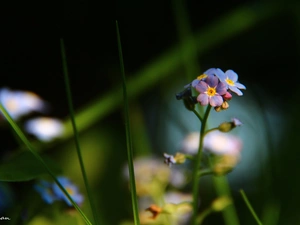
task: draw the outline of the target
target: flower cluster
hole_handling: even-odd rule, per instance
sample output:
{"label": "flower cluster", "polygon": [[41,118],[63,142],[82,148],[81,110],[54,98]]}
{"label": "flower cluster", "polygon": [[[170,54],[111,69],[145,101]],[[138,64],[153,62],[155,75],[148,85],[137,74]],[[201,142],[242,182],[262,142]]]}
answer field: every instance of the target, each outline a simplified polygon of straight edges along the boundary
{"label": "flower cluster", "polygon": [[[232,97],[232,91],[239,96],[244,95],[240,89],[247,89],[244,85],[238,82],[238,75],[232,70],[228,70],[225,72],[218,68],[210,68],[191,82],[191,83],[185,86],[187,88],[194,87],[199,94],[196,98],[197,102],[198,102],[203,106],[210,105],[215,108],[216,111],[220,111],[228,108],[229,106],[228,102]],[[177,95],[175,96],[179,99]]]}
{"label": "flower cluster", "polygon": [[[34,186],[35,190],[40,194],[42,198],[46,203],[51,204],[56,201],[62,200],[66,202],[68,206],[72,206],[72,204],[65,194],[64,193],[55,182],[51,182],[44,180],[40,180],[39,183]],[[82,204],[84,199],[82,195],[78,192],[78,187],[71,182],[68,178],[61,176],[57,178],[57,179],[66,190],[71,197],[74,201],[76,203],[80,205]]]}
{"label": "flower cluster", "polygon": [[[0,88],[0,102],[9,114],[14,120],[19,120],[25,117],[27,117],[33,113],[49,113],[50,105],[44,100],[36,94],[30,91],[20,90],[13,90],[4,86],[3,88]],[[33,118],[26,118],[24,126],[25,131],[30,134],[34,136],[41,141],[48,142],[53,140],[63,135],[64,130],[64,126],[62,122],[58,119],[44,116]],[[0,119],[4,119],[4,117],[0,111]]]}

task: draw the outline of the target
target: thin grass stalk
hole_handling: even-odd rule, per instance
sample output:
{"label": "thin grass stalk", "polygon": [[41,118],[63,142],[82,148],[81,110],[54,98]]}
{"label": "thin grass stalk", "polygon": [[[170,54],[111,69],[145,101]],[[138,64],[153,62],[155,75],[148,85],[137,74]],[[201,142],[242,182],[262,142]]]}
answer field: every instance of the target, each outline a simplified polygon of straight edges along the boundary
{"label": "thin grass stalk", "polygon": [[193,171],[193,209],[192,224],[195,225],[197,224],[196,218],[197,219],[198,206],[199,200],[198,202],[199,196],[199,172],[200,170],[203,146],[203,144],[205,129],[208,118],[211,108],[211,107],[212,106],[208,105],[205,112],[200,128],[200,140],[199,147],[197,155],[196,160]]}
{"label": "thin grass stalk", "polygon": [[245,202],[252,215],[256,221],[258,225],[263,225],[262,223],[255,212],[255,211],[249,201],[244,191],[242,190],[240,190],[241,196],[242,194],[243,199]]}
{"label": "thin grass stalk", "polygon": [[99,221],[97,215],[97,210],[94,201],[92,197],[91,190],[87,177],[84,164],[80,146],[79,141],[79,137],[76,124],[72,96],[70,84],[68,68],[67,64],[67,60],[64,42],[62,38],[60,41],[61,48],[61,52],[63,68],[63,72],[64,76],[67,99],[68,104],[70,113],[70,117],[72,125],[74,136],[76,149],[81,170],[85,186],[90,204],[92,211],[95,224],[99,224]]}
{"label": "thin grass stalk", "polygon": [[88,225],[92,225],[92,224],[77,204],[72,198],[66,190],[61,184],[58,180],[54,174],[41,157],[32,146],[30,142],[26,137],[25,135],[14,121],[6,110],[0,102],[0,109],[3,115],[9,123],[18,136],[22,141],[28,149],[35,157],[45,168],[49,174],[53,179],[55,182],[63,192],[72,204],[81,215],[84,220]]}
{"label": "thin grass stalk", "polygon": [[132,205],[133,209],[134,223],[135,225],[139,225],[140,223],[139,218],[138,207],[136,191],[135,176],[134,171],[133,156],[133,152],[131,134],[130,127],[129,108],[126,84],[125,72],[123,58],[121,42],[119,28],[118,23],[116,20],[116,25],[117,37],[119,56],[121,71],[122,78],[123,94],[124,102],[125,124],[126,132],[127,152],[128,160],[129,176],[131,193]]}

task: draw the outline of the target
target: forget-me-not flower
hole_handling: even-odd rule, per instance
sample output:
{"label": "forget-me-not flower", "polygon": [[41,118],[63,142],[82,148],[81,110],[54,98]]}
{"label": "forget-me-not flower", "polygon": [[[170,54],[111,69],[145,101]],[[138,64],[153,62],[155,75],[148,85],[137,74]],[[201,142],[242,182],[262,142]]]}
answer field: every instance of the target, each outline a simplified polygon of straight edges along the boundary
{"label": "forget-me-not flower", "polygon": [[8,88],[0,88],[0,101],[12,118],[16,120],[23,116],[27,115],[33,112],[44,112],[46,111],[48,107],[45,101],[40,98],[39,96],[34,93],[29,91],[13,90],[12,90]]}
{"label": "forget-me-not flower", "polygon": [[52,183],[44,180],[41,180],[38,184],[34,185],[34,189],[40,194],[42,198],[47,204],[51,204],[55,201],[59,199],[55,194],[52,189]]}
{"label": "forget-me-not flower", "polygon": [[197,100],[200,104],[204,106],[208,104],[209,104],[214,107],[222,105],[223,101],[223,99],[222,95],[226,94],[227,90],[227,89],[226,85],[222,82],[220,82],[217,76],[212,75],[208,75],[205,81],[201,81],[195,86],[196,90],[200,93],[197,98]]}
{"label": "forget-me-not flower", "polygon": [[[79,205],[81,205],[82,204],[84,199],[82,195],[79,192],[78,187],[71,182],[68,178],[61,176],[57,178],[58,180],[61,184],[63,186],[74,201],[75,202]],[[72,204],[68,198],[64,193],[59,187],[56,183],[53,183],[52,190],[53,188],[53,191],[58,198],[63,200],[70,206],[72,206]]]}
{"label": "forget-me-not flower", "polygon": [[238,77],[237,73],[236,73],[232,70],[228,70],[224,73],[222,70],[218,70],[216,74],[218,76],[220,80],[226,84],[227,88],[228,88],[233,92],[240,96],[244,94],[238,89],[246,89],[246,87],[242,84],[238,82]]}

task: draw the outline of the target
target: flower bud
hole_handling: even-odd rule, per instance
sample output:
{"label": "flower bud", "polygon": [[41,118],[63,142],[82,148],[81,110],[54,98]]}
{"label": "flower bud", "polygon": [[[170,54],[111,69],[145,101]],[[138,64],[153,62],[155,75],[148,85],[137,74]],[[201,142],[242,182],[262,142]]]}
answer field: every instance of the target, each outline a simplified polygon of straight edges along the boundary
{"label": "flower bud", "polygon": [[185,162],[186,158],[185,154],[179,153],[179,152],[175,154],[174,158],[177,164],[183,164]]}
{"label": "flower bud", "polygon": [[221,106],[218,106],[214,107],[214,108],[216,112],[220,112],[222,110]]}
{"label": "flower bud", "polygon": [[189,111],[193,111],[195,107],[195,105],[197,102],[197,100],[195,100],[195,97],[189,96],[190,97],[185,97],[183,98],[184,104],[187,110],[188,109]]}
{"label": "flower bud", "polygon": [[228,132],[232,130],[234,128],[238,126],[242,125],[241,121],[236,118],[233,118],[231,122],[225,122],[220,124],[218,128],[219,131],[224,132]]}
{"label": "flower bud", "polygon": [[225,101],[231,100],[232,96],[231,93],[227,92],[222,96]]}
{"label": "flower bud", "polygon": [[181,92],[177,94],[176,95],[176,99],[179,100],[183,99],[184,97],[188,97],[192,96],[192,93],[190,85],[189,87],[188,87],[184,90]]}
{"label": "flower bud", "polygon": [[176,153],[175,156],[164,153],[164,158],[166,159],[163,161],[171,167],[172,164],[183,164],[185,162],[186,158],[185,154],[180,153]]}
{"label": "flower bud", "polygon": [[222,109],[225,110],[229,108],[229,103],[226,101],[224,101],[221,106]]}
{"label": "flower bud", "polygon": [[226,196],[223,196],[218,198],[213,201],[211,206],[213,210],[217,212],[221,211],[231,204],[232,204],[232,202],[230,198]]}
{"label": "flower bud", "polygon": [[219,131],[224,132],[228,132],[232,130],[233,128],[233,126],[231,122],[223,122],[225,123],[221,123],[218,128]]}

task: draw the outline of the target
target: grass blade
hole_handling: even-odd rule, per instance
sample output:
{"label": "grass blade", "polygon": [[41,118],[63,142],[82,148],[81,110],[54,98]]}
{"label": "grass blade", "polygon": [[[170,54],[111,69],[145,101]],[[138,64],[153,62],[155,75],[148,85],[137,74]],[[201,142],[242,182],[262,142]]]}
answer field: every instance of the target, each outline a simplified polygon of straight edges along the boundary
{"label": "grass blade", "polygon": [[63,71],[64,75],[66,92],[69,109],[70,113],[70,117],[74,134],[75,143],[79,162],[87,193],[88,197],[91,207],[94,219],[95,224],[99,224],[98,218],[97,215],[97,210],[93,200],[86,173],[84,165],[83,159],[79,142],[79,137],[75,120],[75,116],[72,98],[71,89],[70,85],[68,69],[67,65],[67,61],[64,43],[63,39],[60,40],[61,47],[61,51],[63,67]]}
{"label": "grass blade", "polygon": [[36,151],[33,147],[30,142],[22,131],[11,117],[2,104],[0,102],[0,109],[2,113],[5,118],[9,123],[17,135],[25,145],[28,149],[35,157],[45,168],[49,174],[53,179],[55,182],[64,193],[76,209],[81,215],[85,221],[87,225],[92,225],[91,223],[83,212],[77,204],[72,198],[66,190],[57,179],[53,172],[51,170],[47,165],[42,158]]}
{"label": "grass blade", "polygon": [[123,91],[124,103],[125,119],[126,137],[127,147],[128,163],[129,171],[130,183],[131,195],[133,211],[135,225],[139,225],[140,224],[139,220],[138,207],[136,191],[135,180],[134,170],[133,159],[133,153],[131,135],[130,129],[129,110],[127,93],[126,84],[125,73],[123,59],[121,43],[119,29],[117,20],[116,22],[117,39],[118,43],[119,57],[121,70]]}
{"label": "grass blade", "polygon": [[240,190],[240,192],[248,208],[256,221],[258,225],[263,225],[262,223],[256,214],[247,197],[244,191],[242,190]]}

